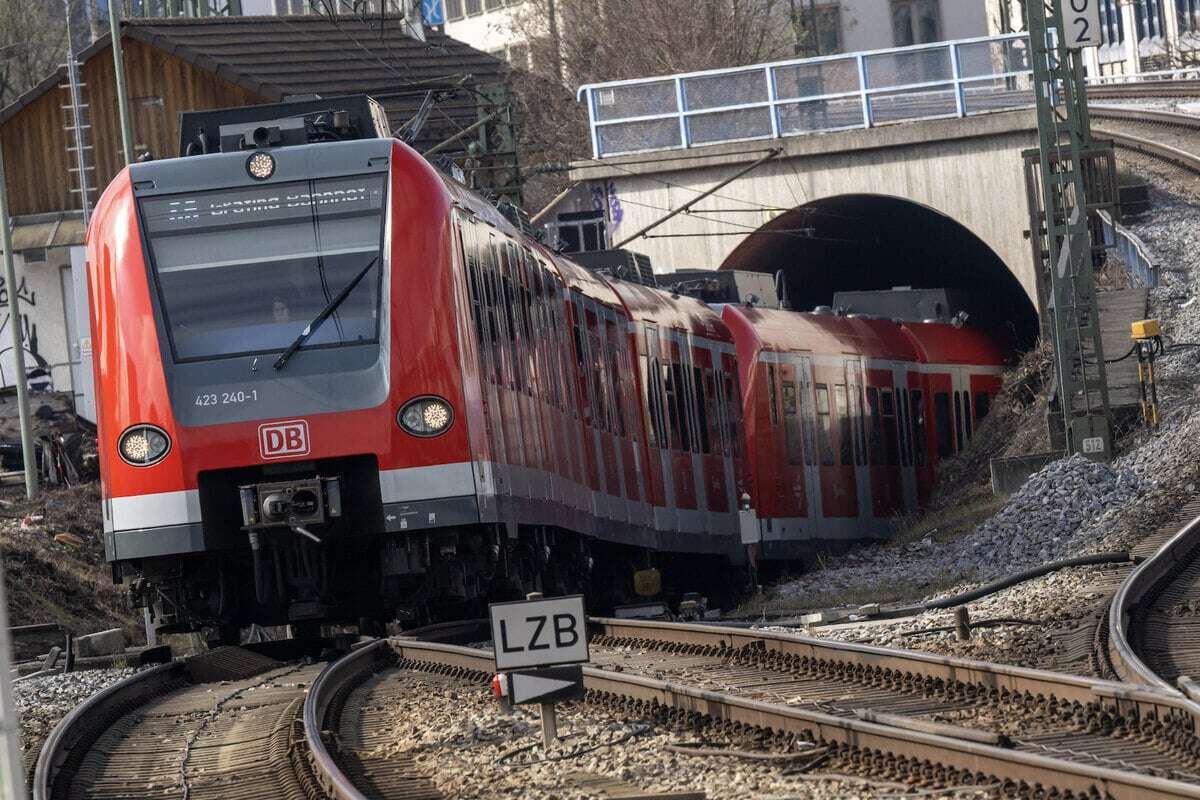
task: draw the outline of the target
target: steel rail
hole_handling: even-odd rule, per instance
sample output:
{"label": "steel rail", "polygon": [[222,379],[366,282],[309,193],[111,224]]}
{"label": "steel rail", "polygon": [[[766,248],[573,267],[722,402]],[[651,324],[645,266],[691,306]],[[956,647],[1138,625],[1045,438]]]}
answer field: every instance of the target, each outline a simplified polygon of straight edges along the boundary
{"label": "steel rail", "polygon": [[72,779],[76,763],[106,728],[120,716],[185,683],[185,666],[181,661],[157,666],[135,674],[91,696],[61,719],[44,742],[35,766],[32,789],[33,800],[52,800],[62,794],[55,790],[60,776]]}
{"label": "steel rail", "polygon": [[[590,618],[589,626],[593,634],[623,639],[642,639],[681,645],[722,646],[732,649],[757,648],[784,655],[824,661],[846,670],[877,669],[907,672],[947,684],[961,683],[1024,696],[1055,698],[1061,701],[1102,704],[1118,712],[1136,710],[1139,715],[1162,717],[1165,711],[1176,710],[1191,713],[1193,709],[1181,703],[1177,692],[1069,674],[914,651],[843,642],[788,633],[658,621]],[[1199,713],[1195,720],[1200,730]]]}
{"label": "steel rail", "polygon": [[1195,561],[1200,555],[1200,516],[1185,525],[1152,556],[1138,565],[1123,582],[1114,596],[1108,614],[1108,650],[1111,663],[1118,674],[1127,681],[1139,683],[1167,692],[1177,694],[1194,715],[1200,718],[1200,705],[1169,684],[1143,659],[1132,635],[1131,622],[1136,612],[1153,604],[1163,589],[1170,585],[1179,570]]}
{"label": "steel rail", "polygon": [[1183,97],[1200,97],[1200,80],[1189,79],[1177,80],[1158,80],[1126,83],[1122,84],[1088,84],[1088,98],[1119,99],[1150,97],[1172,98]]}
{"label": "steel rail", "polygon": [[[1173,165],[1192,173],[1200,174],[1200,152],[1194,153],[1148,138],[1104,127],[1095,127],[1094,134],[1111,139],[1117,147],[1135,152]],[[1172,112],[1144,109],[1095,105],[1090,108],[1094,120],[1105,119],[1142,125],[1162,125],[1187,129],[1200,134],[1200,117]]]}
{"label": "steel rail", "polygon": [[[927,766],[949,768],[1004,781],[1023,790],[1071,792],[1083,796],[1104,796],[1117,800],[1155,798],[1200,798],[1200,786],[1129,772],[1071,762],[937,734],[920,732],[709,691],[641,676],[584,667],[584,683],[591,699],[616,698],[632,702],[647,712],[659,709],[717,722],[800,736],[856,752],[891,755]],[[365,796],[343,774],[318,731],[330,721],[326,715],[350,683],[386,659],[397,658],[426,668],[456,671],[485,680],[495,667],[491,651],[440,644],[393,639],[377,641],[327,667],[310,691],[304,710],[306,734],[312,762],[326,788],[332,788],[338,800],[359,800]],[[733,631],[718,629],[727,636]]]}

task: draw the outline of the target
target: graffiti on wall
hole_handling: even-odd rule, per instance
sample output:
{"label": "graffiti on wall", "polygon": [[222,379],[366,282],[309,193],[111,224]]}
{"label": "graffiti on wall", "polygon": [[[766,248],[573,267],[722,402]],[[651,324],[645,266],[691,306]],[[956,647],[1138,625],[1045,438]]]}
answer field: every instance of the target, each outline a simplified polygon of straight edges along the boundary
{"label": "graffiti on wall", "polygon": [[591,183],[591,198],[593,210],[604,213],[607,221],[609,230],[614,231],[618,228],[623,219],[623,208],[617,192],[615,181],[609,180],[602,184]]}
{"label": "graffiti on wall", "polygon": [[[49,390],[53,388],[50,366],[44,357],[39,355],[37,325],[27,313],[21,313],[20,318],[24,368],[31,388]],[[9,290],[4,278],[0,275],[0,387],[13,386],[17,373],[11,342],[12,334],[9,326],[12,319],[8,306],[9,300]],[[21,277],[17,287],[17,296],[21,304],[30,308],[37,308],[37,292],[29,290],[25,277]]]}

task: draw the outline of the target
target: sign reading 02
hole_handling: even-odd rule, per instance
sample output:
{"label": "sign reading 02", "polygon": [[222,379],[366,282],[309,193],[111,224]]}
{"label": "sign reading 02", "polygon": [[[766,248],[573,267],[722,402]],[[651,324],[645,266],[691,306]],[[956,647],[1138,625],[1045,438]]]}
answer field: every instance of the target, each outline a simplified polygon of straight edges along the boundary
{"label": "sign reading 02", "polygon": [[1058,0],[1062,3],[1065,28],[1066,46],[1073,49],[1102,45],[1102,34],[1100,8],[1101,0]]}

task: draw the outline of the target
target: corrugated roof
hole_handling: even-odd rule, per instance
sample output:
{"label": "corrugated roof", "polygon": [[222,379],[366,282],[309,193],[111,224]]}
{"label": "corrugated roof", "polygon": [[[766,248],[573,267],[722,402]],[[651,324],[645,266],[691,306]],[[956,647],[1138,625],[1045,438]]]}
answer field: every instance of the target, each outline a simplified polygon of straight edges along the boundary
{"label": "corrugated roof", "polygon": [[[439,102],[417,143],[436,143],[476,120],[478,114],[475,87],[505,82],[508,68],[505,62],[437,32],[428,31],[424,43],[406,34],[402,17],[373,17],[366,20],[347,15],[336,17],[336,22],[322,16],[287,16],[130,19],[123,22],[124,36],[143,42],[263,96],[279,101],[290,95],[318,94],[326,97],[366,93],[383,103],[394,129],[408,120],[419,106],[426,90],[450,89],[463,83],[452,98]],[[65,71],[60,69],[0,112],[0,125],[64,78]],[[108,50],[109,40],[105,36],[79,54],[82,62]]]}

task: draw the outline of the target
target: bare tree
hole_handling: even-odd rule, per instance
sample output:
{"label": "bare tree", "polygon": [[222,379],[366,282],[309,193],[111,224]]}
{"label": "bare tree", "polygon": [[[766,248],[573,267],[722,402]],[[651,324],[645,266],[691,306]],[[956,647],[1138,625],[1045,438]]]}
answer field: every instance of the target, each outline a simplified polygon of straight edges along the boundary
{"label": "bare tree", "polygon": [[0,107],[4,107],[52,73],[66,59],[66,20],[63,4],[57,0],[0,0]]}
{"label": "bare tree", "polygon": [[[530,71],[513,77],[521,132],[522,159],[527,175],[540,164],[550,167],[590,155],[585,112],[575,99],[573,89],[581,84],[745,65],[793,56],[798,41],[804,36],[787,0],[526,0],[514,15],[512,26],[529,45]],[[536,208],[566,184],[561,172],[528,179],[525,195],[530,208]]]}

